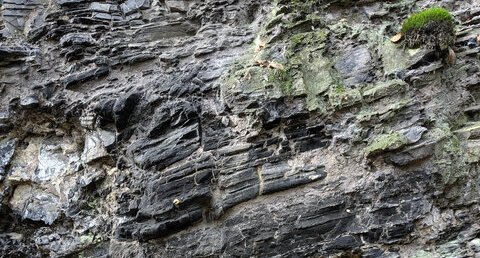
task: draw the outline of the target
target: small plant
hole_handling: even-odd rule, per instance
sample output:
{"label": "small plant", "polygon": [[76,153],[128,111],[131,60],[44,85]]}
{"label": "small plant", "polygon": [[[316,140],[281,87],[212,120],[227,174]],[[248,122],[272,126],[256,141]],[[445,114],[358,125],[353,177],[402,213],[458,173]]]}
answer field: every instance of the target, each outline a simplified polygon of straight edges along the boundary
{"label": "small plant", "polygon": [[434,8],[430,8],[418,13],[414,14],[404,21],[401,32],[405,36],[406,43],[409,48],[416,48],[422,46],[444,50],[453,45],[455,38],[455,30],[454,19],[450,13],[446,9],[435,7]]}

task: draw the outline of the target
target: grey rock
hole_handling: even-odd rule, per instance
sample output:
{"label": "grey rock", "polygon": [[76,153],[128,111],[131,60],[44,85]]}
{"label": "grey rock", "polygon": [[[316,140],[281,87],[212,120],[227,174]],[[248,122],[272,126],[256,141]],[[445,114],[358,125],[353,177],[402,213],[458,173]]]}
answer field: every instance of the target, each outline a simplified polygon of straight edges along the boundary
{"label": "grey rock", "polygon": [[366,13],[369,19],[372,19],[382,17],[388,14],[388,11],[385,9],[381,8],[381,4],[377,4],[372,6],[367,6],[363,8],[364,12]]}
{"label": "grey rock", "polygon": [[82,187],[87,187],[91,185],[93,183],[97,182],[105,177],[105,173],[103,170],[97,169],[88,169],[86,173],[79,179],[79,185]]}
{"label": "grey rock", "polygon": [[115,103],[112,108],[113,116],[112,116],[118,129],[123,129],[127,127],[128,125],[128,120],[135,107],[139,101],[142,95],[139,93],[132,93],[121,97],[115,101]]}
{"label": "grey rock", "polygon": [[20,101],[20,105],[25,108],[33,108],[38,107],[40,103],[37,97],[35,96],[26,96],[28,97],[21,98]]}
{"label": "grey rock", "polygon": [[171,12],[187,12],[188,10],[188,2],[186,1],[174,1],[169,0],[165,1],[166,6],[170,9]]}
{"label": "grey rock", "polygon": [[11,112],[7,111],[4,111],[0,112],[0,122],[9,122],[12,117],[11,114]]}
{"label": "grey rock", "polygon": [[60,211],[59,200],[58,196],[51,194],[35,188],[29,185],[21,185],[16,187],[11,200],[10,199],[10,204],[13,210],[18,213],[24,218],[30,219],[34,221],[42,221],[47,224],[52,224],[60,215]]}
{"label": "grey rock", "polygon": [[27,47],[29,46],[8,46],[2,45],[4,46],[0,46],[0,57],[2,57],[2,60],[0,62],[0,66],[6,66],[20,62],[25,62],[30,58],[38,55],[39,54],[38,49]]}
{"label": "grey rock", "polygon": [[33,176],[32,175],[32,180],[39,181],[48,181],[52,180],[65,172],[69,163],[69,157],[65,155],[62,150],[61,146],[57,145],[59,143],[59,139],[55,140],[43,141],[39,148],[38,159],[38,165]]}
{"label": "grey rock", "polygon": [[6,167],[10,162],[14,154],[16,145],[16,139],[6,139],[0,142],[0,177],[2,180],[6,173]]}
{"label": "grey rock", "polygon": [[422,142],[416,145],[407,148],[397,153],[392,153],[386,157],[386,161],[392,163],[397,166],[406,166],[425,159],[432,156],[434,154],[436,143],[433,141],[429,141],[425,142]]}
{"label": "grey rock", "polygon": [[[457,54],[457,64],[446,67],[443,52],[427,49],[409,49],[389,41],[403,19],[411,14],[411,2],[347,1],[232,0],[172,1],[0,0],[0,135],[0,257],[397,257],[444,256],[473,257],[477,255],[480,230],[478,158],[480,151],[478,124],[480,108],[476,106],[480,86],[478,47],[473,46],[480,9],[471,1],[440,0],[437,4],[449,8],[456,19],[457,39],[453,48]],[[365,158],[366,141],[396,131],[406,137],[400,147]],[[377,147],[388,146],[389,137]]]}
{"label": "grey rock", "polygon": [[[81,157],[84,162],[88,164],[100,159],[107,157],[108,157],[108,153],[106,149],[106,145],[103,141],[99,133],[93,133],[90,134],[85,137],[84,149]],[[106,139],[110,141],[112,140],[110,139]]]}
{"label": "grey rock", "polygon": [[112,149],[114,146],[116,142],[116,136],[114,132],[112,132],[104,130],[100,130],[99,132],[99,136],[103,144],[107,150]]}
{"label": "grey rock", "polygon": [[428,131],[428,129],[424,127],[420,126],[415,126],[405,129],[399,131],[399,133],[405,136],[407,140],[408,143],[411,144],[418,142],[421,138],[424,133]]}
{"label": "grey rock", "polygon": [[94,45],[97,43],[96,42],[90,34],[86,33],[71,33],[64,35],[60,40],[60,45],[63,47],[73,46],[72,45],[85,47]]}
{"label": "grey rock", "polygon": [[102,20],[110,21],[114,18],[110,15],[105,13],[94,13],[92,16],[92,18]]}
{"label": "grey rock", "polygon": [[372,57],[367,47],[365,46],[359,46],[352,49],[348,50],[340,57],[339,61],[335,64],[335,68],[340,72],[345,79],[345,83],[350,86],[360,83],[366,83],[371,82],[370,68]]}
{"label": "grey rock", "polygon": [[112,7],[112,4],[105,3],[93,2],[90,5],[90,10],[94,11],[99,12],[109,13]]}
{"label": "grey rock", "polygon": [[85,0],[56,0],[57,3],[61,5],[75,4],[79,4],[80,3],[85,2]]}
{"label": "grey rock", "polygon": [[128,0],[120,6],[123,13],[127,15],[132,13],[139,9],[148,8],[150,5],[150,0]]}
{"label": "grey rock", "polygon": [[77,84],[99,78],[107,75],[110,71],[108,67],[104,66],[99,66],[101,67],[97,67],[89,69],[85,71],[73,74],[67,76],[62,79],[63,85],[67,88],[72,87]]}

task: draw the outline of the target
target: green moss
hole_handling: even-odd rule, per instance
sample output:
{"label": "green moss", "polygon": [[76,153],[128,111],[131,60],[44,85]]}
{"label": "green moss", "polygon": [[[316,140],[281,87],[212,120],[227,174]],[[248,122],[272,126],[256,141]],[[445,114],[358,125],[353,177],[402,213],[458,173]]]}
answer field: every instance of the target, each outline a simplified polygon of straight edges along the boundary
{"label": "green moss", "polygon": [[310,59],[308,66],[301,66],[300,71],[305,87],[305,92],[307,95],[307,103],[309,110],[321,109],[321,110],[325,111],[326,103],[324,103],[323,96],[328,89],[333,85],[335,85],[335,81],[332,77],[333,72],[331,68],[331,64],[329,60],[324,57],[319,55],[314,57]]}
{"label": "green moss", "polygon": [[341,83],[336,83],[331,86],[328,96],[330,104],[334,109],[339,109],[349,107],[362,102],[362,95],[359,89],[356,88],[352,89],[347,89]]}
{"label": "green moss", "polygon": [[[319,2],[315,0],[296,1],[278,0],[267,20],[266,25],[260,31],[255,42],[249,50],[227,76],[223,78],[225,82],[222,86],[230,96],[234,96],[234,92],[251,93],[256,93],[267,98],[280,98],[286,96],[300,96],[305,99],[308,110],[326,111],[328,106],[328,100],[325,96],[330,87],[337,84],[333,77],[337,77],[332,65],[331,60],[324,55],[329,30],[323,28],[321,23],[322,17],[311,13],[311,9],[307,8],[308,12],[300,16],[286,16],[285,13],[298,12],[299,9]],[[281,34],[271,38],[271,29],[278,25],[281,22],[286,30]],[[265,61],[271,63],[282,64],[283,68],[258,66],[258,61]],[[278,48],[272,46],[286,45],[285,53],[279,53]],[[271,44],[280,40],[281,43]]]}
{"label": "green moss", "polygon": [[363,95],[364,99],[368,102],[371,102],[387,96],[395,95],[402,92],[406,90],[407,86],[407,85],[404,81],[397,79],[396,80],[392,80],[384,82],[380,82],[376,84],[370,86],[363,91]]}
{"label": "green moss", "polygon": [[447,125],[444,125],[440,128],[444,136],[438,139],[443,139],[437,144],[435,152],[435,161],[442,174],[443,182],[446,185],[452,185],[460,179],[468,175],[469,166],[468,165],[466,151],[458,137],[453,134],[450,129]]}
{"label": "green moss", "polygon": [[378,123],[389,119],[395,116],[398,112],[400,110],[409,105],[413,101],[409,98],[402,98],[391,103],[387,105],[383,105],[380,107],[375,108],[370,105],[367,106],[367,109],[362,110],[356,115],[357,121],[361,123],[365,122],[369,122],[373,119],[373,123]]}
{"label": "green moss", "polygon": [[292,77],[289,72],[288,70],[274,69],[270,69],[268,79],[268,81],[279,87],[283,95],[289,96],[293,94],[293,82]]}
{"label": "green moss", "polygon": [[333,87],[333,92],[336,94],[343,94],[347,91],[345,87],[346,86],[341,85],[337,85]]}
{"label": "green moss", "polygon": [[404,35],[408,47],[415,48],[422,46],[429,48],[434,48],[445,49],[453,44],[455,36],[454,20],[451,14],[446,10],[442,8],[430,8],[411,16],[403,23],[401,31]]}
{"label": "green moss", "polygon": [[436,22],[447,22],[453,24],[454,20],[452,16],[446,9],[442,8],[434,7],[435,8],[430,8],[418,13],[412,15],[403,23],[401,31],[402,33],[406,33],[409,31],[416,29],[420,29],[426,27],[429,23]]}
{"label": "green moss", "polygon": [[380,46],[381,58],[385,75],[395,74],[395,73],[403,70],[408,67],[409,56],[407,52],[400,48],[399,48],[393,43],[389,40],[386,40],[383,46]]}
{"label": "green moss", "polygon": [[288,21],[284,22],[286,29],[292,33],[299,33],[312,30],[312,27],[317,28],[322,26],[322,19],[318,16],[314,14],[309,14],[307,15],[306,15],[305,19],[299,21],[289,22]]}
{"label": "green moss", "polygon": [[284,16],[283,12],[282,14],[279,14],[270,19],[268,19],[268,21],[265,26],[265,30],[271,29],[275,27],[278,24],[282,22],[282,19]]}
{"label": "green moss", "polygon": [[307,45],[316,49],[323,48],[325,42],[327,37],[327,33],[323,30],[319,30],[321,31],[315,31],[300,33],[295,34],[290,37],[289,53],[293,53],[297,52],[299,46],[302,46]]}
{"label": "green moss", "polygon": [[449,258],[461,257],[465,257],[466,256],[463,252],[463,247],[465,243],[462,241],[457,240],[453,240],[448,242],[447,242],[436,247],[436,257]]}
{"label": "green moss", "polygon": [[311,9],[313,5],[317,1],[313,0],[277,0],[277,2],[284,4],[288,4],[288,5],[291,9],[295,11],[306,12],[311,12]]}
{"label": "green moss", "polygon": [[80,242],[83,244],[89,244],[93,243],[95,238],[94,239],[94,235],[82,235],[80,238]]}
{"label": "green moss", "polygon": [[293,34],[289,39],[286,55],[288,59],[288,67],[293,79],[294,96],[306,95],[306,102],[308,110],[322,112],[326,111],[327,106],[322,95],[333,85],[337,85],[332,75],[334,72],[330,60],[323,55],[324,49],[326,43],[328,32],[326,29],[318,30]]}
{"label": "green moss", "polygon": [[392,133],[380,135],[373,140],[371,144],[370,144],[365,148],[365,152],[367,156],[376,154],[384,151],[388,151],[397,149],[403,146],[408,142],[405,136],[397,132]]}

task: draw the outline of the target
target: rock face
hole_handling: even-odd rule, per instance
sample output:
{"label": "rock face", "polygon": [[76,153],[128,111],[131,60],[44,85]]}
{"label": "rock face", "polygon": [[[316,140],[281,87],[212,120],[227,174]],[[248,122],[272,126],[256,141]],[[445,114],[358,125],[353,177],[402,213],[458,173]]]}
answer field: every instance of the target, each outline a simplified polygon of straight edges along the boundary
{"label": "rock face", "polygon": [[431,1],[243,0],[200,0],[178,1],[140,0],[97,1],[85,0],[0,0],[0,257],[475,257],[480,255],[480,153],[479,62],[480,6],[474,1],[435,1],[451,11],[457,22],[456,63],[448,66],[445,54],[426,49],[409,49],[389,42],[410,12],[430,6]]}

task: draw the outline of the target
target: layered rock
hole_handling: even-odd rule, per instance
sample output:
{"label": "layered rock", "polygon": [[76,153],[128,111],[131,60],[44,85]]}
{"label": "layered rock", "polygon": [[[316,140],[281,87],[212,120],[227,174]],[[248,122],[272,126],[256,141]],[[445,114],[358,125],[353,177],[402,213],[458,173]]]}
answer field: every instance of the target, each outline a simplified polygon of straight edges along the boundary
{"label": "layered rock", "polygon": [[479,80],[478,41],[480,7],[469,1],[442,1],[438,3],[453,11],[457,23],[456,64],[448,65],[442,53],[426,49],[409,49],[389,41],[410,11],[427,7],[427,1],[257,1],[253,0],[163,1],[152,0],[104,1],[68,0],[46,1],[2,1],[0,60],[0,255],[7,257],[300,257],[446,257],[474,257],[480,251],[478,192],[479,132],[477,99]]}

